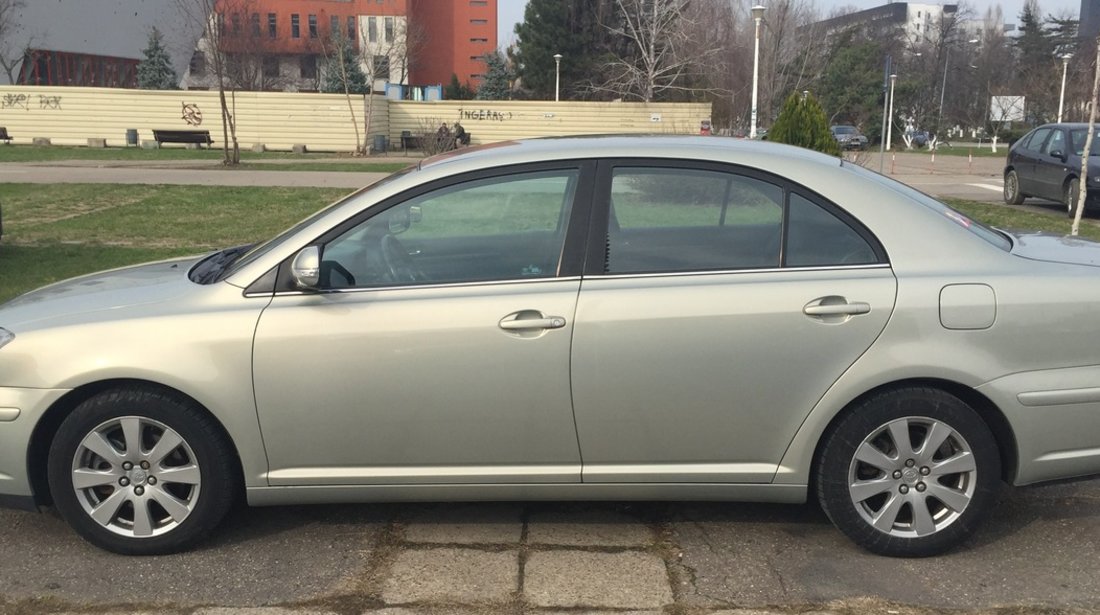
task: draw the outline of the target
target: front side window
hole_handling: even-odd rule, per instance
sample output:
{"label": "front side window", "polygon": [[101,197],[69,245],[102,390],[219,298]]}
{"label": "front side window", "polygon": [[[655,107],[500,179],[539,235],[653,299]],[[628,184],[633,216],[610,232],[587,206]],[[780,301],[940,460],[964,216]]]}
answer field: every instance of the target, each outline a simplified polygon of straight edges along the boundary
{"label": "front side window", "polygon": [[1047,155],[1064,154],[1066,150],[1064,132],[1061,130],[1054,130],[1044,146],[1042,152]]}
{"label": "front side window", "polygon": [[878,263],[878,254],[869,241],[837,212],[806,197],[765,180],[729,172],[681,168],[620,168],[613,170],[606,255],[605,272],[612,274],[682,272],[795,267],[861,265]]}
{"label": "front side window", "polygon": [[1027,139],[1024,145],[1026,149],[1034,151],[1039,151],[1049,135],[1052,129],[1048,128],[1038,128]]}
{"label": "front side window", "polygon": [[472,181],[435,190],[392,207],[350,228],[322,246],[322,287],[331,289],[547,278],[556,276],[565,238],[569,212],[578,178],[577,169],[528,173]]}

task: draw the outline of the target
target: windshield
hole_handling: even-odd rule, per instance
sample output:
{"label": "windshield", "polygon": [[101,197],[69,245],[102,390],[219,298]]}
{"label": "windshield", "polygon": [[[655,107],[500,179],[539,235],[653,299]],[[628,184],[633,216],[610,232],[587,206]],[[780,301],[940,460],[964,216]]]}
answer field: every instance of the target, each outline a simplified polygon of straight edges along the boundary
{"label": "windshield", "polygon": [[[1078,129],[1070,131],[1074,154],[1079,156],[1083,153],[1087,136],[1087,129]],[[1090,156],[1100,156],[1100,128],[1094,134],[1090,149]]]}
{"label": "windshield", "polygon": [[947,205],[909,186],[855,164],[847,163],[842,163],[843,168],[848,169],[862,176],[870,179],[907,197],[936,212],[979,237],[983,240],[1007,252],[1012,250],[1012,241],[1007,235],[970,218]]}
{"label": "windshield", "polygon": [[265,242],[257,244],[248,251],[227,263],[217,279],[222,280],[266,254],[279,245],[285,240],[308,226],[333,209],[342,205],[348,201],[370,191],[378,188],[419,168],[416,163],[402,170],[387,176],[359,190],[312,214],[298,223]]}
{"label": "windshield", "polygon": [[837,126],[833,129],[836,134],[852,134],[856,132],[856,128],[849,126]]}

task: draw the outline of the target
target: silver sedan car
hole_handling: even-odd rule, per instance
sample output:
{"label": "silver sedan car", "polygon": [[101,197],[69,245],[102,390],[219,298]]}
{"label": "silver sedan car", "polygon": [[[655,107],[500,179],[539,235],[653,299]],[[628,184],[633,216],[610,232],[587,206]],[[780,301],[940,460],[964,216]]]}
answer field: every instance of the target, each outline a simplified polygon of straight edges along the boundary
{"label": "silver sedan car", "polygon": [[935,554],[962,543],[994,505],[1001,483],[1021,485],[1100,473],[1099,243],[990,229],[914,190],[836,158],[782,145],[707,137],[600,137],[506,142],[433,158],[354,194],[263,244],[81,277],[31,292],[0,307],[0,503],[31,508],[51,503],[81,536],[104,549],[133,555],[186,549],[215,528],[238,497],[253,505],[430,500],[615,499],[731,500],[800,503],[815,497],[841,531],[870,551],[903,557]]}

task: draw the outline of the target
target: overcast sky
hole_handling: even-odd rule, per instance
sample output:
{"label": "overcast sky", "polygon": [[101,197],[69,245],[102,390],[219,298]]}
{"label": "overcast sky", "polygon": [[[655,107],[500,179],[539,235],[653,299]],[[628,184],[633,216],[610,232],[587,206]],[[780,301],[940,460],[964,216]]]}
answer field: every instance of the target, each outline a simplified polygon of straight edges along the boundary
{"label": "overcast sky", "polygon": [[[526,0],[498,0],[498,41],[501,48],[507,48],[514,40],[514,25],[523,20],[524,9],[526,5]],[[978,17],[984,16],[986,9],[1000,4],[1007,23],[1018,23],[1017,17],[1025,0],[963,0],[973,8]],[[1081,0],[1038,0],[1044,16],[1049,13],[1060,17],[1066,11],[1076,18],[1080,12]],[[861,10],[885,4],[884,0],[815,0],[815,5],[821,13],[826,14],[836,7],[853,6]],[[761,0],[763,5],[767,6],[769,0]],[[750,0],[744,0],[747,4]]]}

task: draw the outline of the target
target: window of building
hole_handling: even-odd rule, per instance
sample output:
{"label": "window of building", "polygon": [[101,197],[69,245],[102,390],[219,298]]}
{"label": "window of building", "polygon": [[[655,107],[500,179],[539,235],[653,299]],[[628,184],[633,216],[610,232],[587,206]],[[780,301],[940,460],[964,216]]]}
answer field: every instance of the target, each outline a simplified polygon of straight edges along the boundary
{"label": "window of building", "polygon": [[300,18],[299,14],[291,14],[291,36],[295,39],[300,38]]}
{"label": "window of building", "polygon": [[335,36],[339,33],[341,25],[339,16],[330,16],[330,36]]}
{"label": "window of building", "polygon": [[488,24],[488,20],[486,19],[471,19],[470,22],[474,25],[486,25]]}
{"label": "window of building", "polygon": [[318,71],[317,68],[318,65],[317,56],[313,55],[305,55],[300,57],[300,75],[302,79],[316,79]]}
{"label": "window of building", "polygon": [[241,25],[240,14],[234,12],[231,16],[232,27],[232,31],[234,35],[239,35],[241,30]]}
{"label": "window of building", "polygon": [[392,43],[394,40],[394,21],[395,21],[393,17],[385,17],[385,43]]}
{"label": "window of building", "polygon": [[371,43],[376,43],[378,39],[377,34],[377,18],[372,16],[368,18],[368,41]]}
{"label": "window of building", "polygon": [[251,26],[251,32],[254,37],[259,37],[261,33],[260,22],[260,15],[257,13],[252,13],[250,18]]}
{"label": "window of building", "polygon": [[375,55],[372,60],[374,69],[373,74],[375,79],[384,79],[388,80],[390,72],[390,60],[388,56],[384,55]]}
{"label": "window of building", "polygon": [[278,77],[280,74],[280,62],[278,56],[263,56],[262,69],[264,77]]}
{"label": "window of building", "polygon": [[355,17],[349,16],[347,19],[347,36],[349,40],[356,40],[356,24]]}
{"label": "window of building", "polygon": [[309,35],[312,40],[318,38],[318,27],[317,16],[311,13],[308,17]]}
{"label": "window of building", "polygon": [[470,5],[476,7],[483,7],[488,5],[488,4],[487,0],[470,0]]}
{"label": "window of building", "polygon": [[472,43],[488,43],[488,39],[486,38],[471,38],[470,41]]}
{"label": "window of building", "polygon": [[268,36],[273,39],[277,37],[277,15],[274,13],[267,13],[268,29]]}
{"label": "window of building", "polygon": [[195,51],[190,60],[189,69],[192,76],[204,76],[206,72],[206,62],[205,53],[202,51]]}

